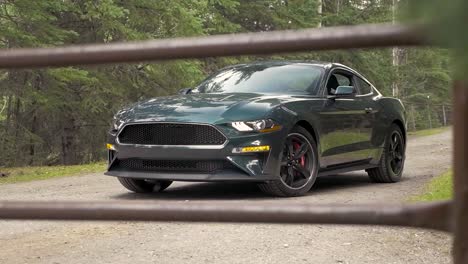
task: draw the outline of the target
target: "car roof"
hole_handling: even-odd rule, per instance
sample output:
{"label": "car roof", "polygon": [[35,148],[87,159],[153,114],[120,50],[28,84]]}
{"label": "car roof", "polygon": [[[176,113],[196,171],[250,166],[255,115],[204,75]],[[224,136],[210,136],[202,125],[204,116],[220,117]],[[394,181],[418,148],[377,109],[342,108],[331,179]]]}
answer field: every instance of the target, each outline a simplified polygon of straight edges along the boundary
{"label": "car roof", "polygon": [[241,64],[232,65],[224,68],[222,70],[232,69],[233,68],[249,66],[256,65],[269,65],[273,66],[282,65],[311,65],[321,67],[327,71],[335,68],[347,70],[352,73],[364,80],[372,86],[375,91],[380,94],[380,92],[376,89],[374,85],[361,74],[355,70],[350,67],[343,64],[323,61],[311,60],[268,60],[266,61],[258,61]]}
{"label": "car roof", "polygon": [[326,69],[328,69],[336,67],[344,68],[349,70],[355,72],[353,69],[343,64],[330,62],[313,60],[270,60],[266,61],[258,61],[241,64],[232,65],[225,68],[234,68],[253,65],[269,65],[273,66],[278,65],[288,65],[301,64],[312,65],[322,67]]}

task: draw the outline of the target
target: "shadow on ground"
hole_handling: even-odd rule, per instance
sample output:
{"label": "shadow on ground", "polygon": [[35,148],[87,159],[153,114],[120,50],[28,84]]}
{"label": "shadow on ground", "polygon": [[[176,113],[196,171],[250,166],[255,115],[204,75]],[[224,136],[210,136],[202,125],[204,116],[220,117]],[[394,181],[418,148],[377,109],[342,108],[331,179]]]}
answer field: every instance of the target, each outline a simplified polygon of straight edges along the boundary
{"label": "shadow on ground", "polygon": [[[273,198],[262,193],[255,184],[249,183],[175,183],[162,193],[140,194],[126,192],[112,197],[113,199],[136,200],[152,199],[163,200],[251,200],[260,200],[265,199],[270,200]],[[370,181],[366,173],[358,172],[360,173],[353,173],[319,177],[316,183],[308,195],[317,195],[329,192],[334,192],[351,188],[366,187],[375,184]]]}

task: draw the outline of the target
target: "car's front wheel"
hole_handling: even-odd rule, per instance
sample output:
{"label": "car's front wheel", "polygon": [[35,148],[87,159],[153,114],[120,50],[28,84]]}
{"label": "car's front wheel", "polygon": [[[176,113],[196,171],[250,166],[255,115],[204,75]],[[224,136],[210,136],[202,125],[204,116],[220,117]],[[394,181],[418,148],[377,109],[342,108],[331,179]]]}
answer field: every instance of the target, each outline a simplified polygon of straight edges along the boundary
{"label": "car's front wheel", "polygon": [[164,190],[169,187],[172,183],[172,181],[161,181],[153,180],[135,179],[122,177],[118,177],[118,179],[122,186],[131,191],[137,193],[141,193],[160,192]]}
{"label": "car's front wheel", "polygon": [[297,126],[289,133],[284,143],[280,168],[280,180],[260,184],[259,186],[262,191],[271,195],[278,196],[287,197],[304,195],[310,190],[316,179],[318,174],[318,158],[317,145],[315,141],[308,131],[302,127]]}

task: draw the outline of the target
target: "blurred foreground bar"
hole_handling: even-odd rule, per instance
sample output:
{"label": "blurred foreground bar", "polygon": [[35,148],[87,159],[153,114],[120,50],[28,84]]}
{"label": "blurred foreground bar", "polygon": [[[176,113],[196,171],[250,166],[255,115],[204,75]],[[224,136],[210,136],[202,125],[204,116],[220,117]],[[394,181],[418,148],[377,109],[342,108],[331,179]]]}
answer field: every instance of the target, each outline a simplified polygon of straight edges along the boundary
{"label": "blurred foreground bar", "polygon": [[411,26],[382,24],[346,26],[288,31],[276,31],[257,33],[245,33],[183,38],[179,38],[121,43],[95,44],[50,48],[34,48],[6,49],[0,50],[0,68],[21,68],[99,64],[136,62],[145,61],[212,57],[278,53],[283,52],[297,52],[304,51],[361,48],[374,48],[396,46],[419,46],[429,44],[428,39],[422,27],[418,26]]}
{"label": "blurred foreground bar", "polygon": [[283,202],[272,203],[268,202],[241,203],[223,202],[151,202],[117,201],[106,202],[94,201],[85,202],[67,201],[0,201],[0,219],[45,220],[98,220],[155,221],[211,222],[281,223],[302,224],[344,224],[367,225],[383,225],[417,227],[446,231],[451,231],[451,203],[447,202],[401,205],[370,204],[366,205],[345,205],[341,204],[329,205],[295,204]]}

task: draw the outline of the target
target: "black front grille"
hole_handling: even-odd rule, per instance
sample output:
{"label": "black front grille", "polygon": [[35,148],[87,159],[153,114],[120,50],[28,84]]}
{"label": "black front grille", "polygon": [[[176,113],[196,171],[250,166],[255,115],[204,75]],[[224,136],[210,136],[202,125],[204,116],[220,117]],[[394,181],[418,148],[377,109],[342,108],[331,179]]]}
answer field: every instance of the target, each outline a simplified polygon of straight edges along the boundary
{"label": "black front grille", "polygon": [[203,172],[207,173],[227,169],[233,169],[236,167],[228,161],[224,160],[159,160],[130,159],[121,159],[123,160],[118,160],[116,166],[122,169],[127,169],[141,171],[172,171],[195,172]]}
{"label": "black front grille", "polygon": [[222,145],[226,141],[226,137],[215,128],[209,125],[189,124],[161,123],[153,123],[151,124],[137,124],[127,125],[119,135],[119,139],[120,143],[129,144],[160,145]]}

